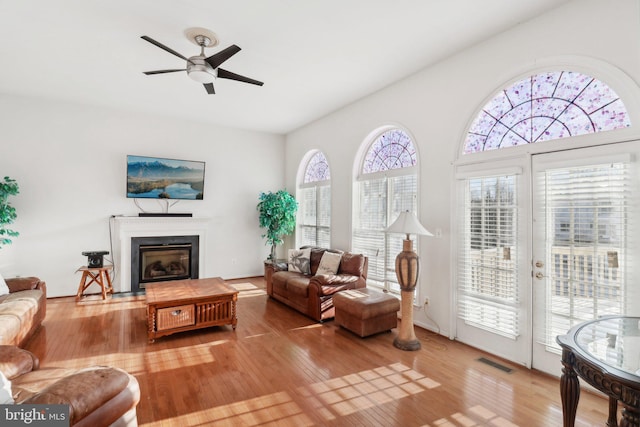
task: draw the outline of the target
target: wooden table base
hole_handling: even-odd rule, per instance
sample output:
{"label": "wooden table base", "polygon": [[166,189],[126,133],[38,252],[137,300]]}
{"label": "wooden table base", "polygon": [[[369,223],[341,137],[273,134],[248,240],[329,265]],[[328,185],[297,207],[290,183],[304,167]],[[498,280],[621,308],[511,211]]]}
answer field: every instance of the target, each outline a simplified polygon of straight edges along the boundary
{"label": "wooden table base", "polygon": [[108,294],[113,293],[113,289],[110,274],[112,266],[105,266],[103,267],[94,268],[88,267],[82,267],[77,270],[83,272],[79,285],[76,300],[80,300],[86,290],[91,284],[95,283],[100,286],[101,290],[102,299],[105,300]]}

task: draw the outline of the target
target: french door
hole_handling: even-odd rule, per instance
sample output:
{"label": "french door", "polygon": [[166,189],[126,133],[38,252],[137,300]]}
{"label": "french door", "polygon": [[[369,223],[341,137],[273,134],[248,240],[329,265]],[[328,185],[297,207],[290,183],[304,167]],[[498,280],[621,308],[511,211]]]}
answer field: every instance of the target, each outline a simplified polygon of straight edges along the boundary
{"label": "french door", "polygon": [[566,333],[571,327],[581,322],[612,314],[638,314],[640,281],[634,273],[634,267],[639,261],[637,244],[640,197],[638,190],[638,156],[640,152],[640,141],[574,150],[532,156],[532,310],[533,322],[532,367],[556,375],[560,375],[560,350],[555,341],[557,335]]}
{"label": "french door", "polygon": [[640,315],[640,279],[635,279],[640,258],[637,250],[640,236],[640,193],[639,178],[640,140],[604,146],[533,155],[526,159],[514,159],[481,165],[469,165],[457,168],[458,196],[456,299],[456,339],[512,361],[556,375],[560,374],[560,351],[555,341],[557,335],[566,333],[574,324],[609,314]]}

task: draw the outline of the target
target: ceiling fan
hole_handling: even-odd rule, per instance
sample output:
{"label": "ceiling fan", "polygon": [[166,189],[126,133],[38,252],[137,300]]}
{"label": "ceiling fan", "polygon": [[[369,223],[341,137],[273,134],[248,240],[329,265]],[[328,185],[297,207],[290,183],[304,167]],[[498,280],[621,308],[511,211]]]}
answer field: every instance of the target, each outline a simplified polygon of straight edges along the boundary
{"label": "ceiling fan", "polygon": [[186,68],[182,69],[170,69],[150,71],[143,72],[146,75],[151,75],[186,71],[189,77],[198,82],[203,84],[208,94],[215,94],[213,82],[218,78],[234,80],[255,85],[262,86],[263,82],[256,80],[219,68],[219,66],[242,49],[236,45],[232,45],[215,54],[205,57],[204,48],[213,47],[218,44],[218,39],[214,33],[204,28],[190,28],[185,31],[185,35],[194,43],[200,46],[201,50],[200,54],[187,58],[174,50],[147,36],[141,36],[142,39],[186,61]]}

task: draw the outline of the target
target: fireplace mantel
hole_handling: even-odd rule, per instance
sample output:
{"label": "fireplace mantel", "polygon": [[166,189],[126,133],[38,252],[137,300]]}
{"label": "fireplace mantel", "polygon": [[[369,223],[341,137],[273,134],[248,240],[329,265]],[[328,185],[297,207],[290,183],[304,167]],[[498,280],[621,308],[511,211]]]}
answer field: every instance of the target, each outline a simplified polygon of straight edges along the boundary
{"label": "fireplace mantel", "polygon": [[113,285],[115,292],[131,292],[131,238],[136,237],[199,235],[199,277],[205,277],[204,272],[206,256],[206,239],[210,221],[210,218],[188,217],[149,217],[127,216],[117,216],[112,218],[113,222],[113,258],[115,263],[116,275]]}

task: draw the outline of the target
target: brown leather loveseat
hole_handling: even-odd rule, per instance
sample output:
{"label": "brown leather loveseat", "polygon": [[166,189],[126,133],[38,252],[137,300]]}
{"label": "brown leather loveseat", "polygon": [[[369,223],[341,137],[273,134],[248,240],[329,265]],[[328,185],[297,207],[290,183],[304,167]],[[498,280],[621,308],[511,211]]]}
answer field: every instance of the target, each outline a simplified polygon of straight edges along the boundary
{"label": "brown leather loveseat", "polygon": [[[287,271],[287,264],[281,265],[276,263],[267,264],[265,270],[265,277],[268,295],[273,298],[320,322],[335,316],[335,310],[333,306],[333,295],[337,292],[348,289],[366,288],[368,264],[368,258],[362,254],[356,254],[323,248],[311,247],[309,264],[310,270],[309,275],[294,271]],[[341,254],[338,270],[335,274],[316,274],[323,255],[327,251]]]}

